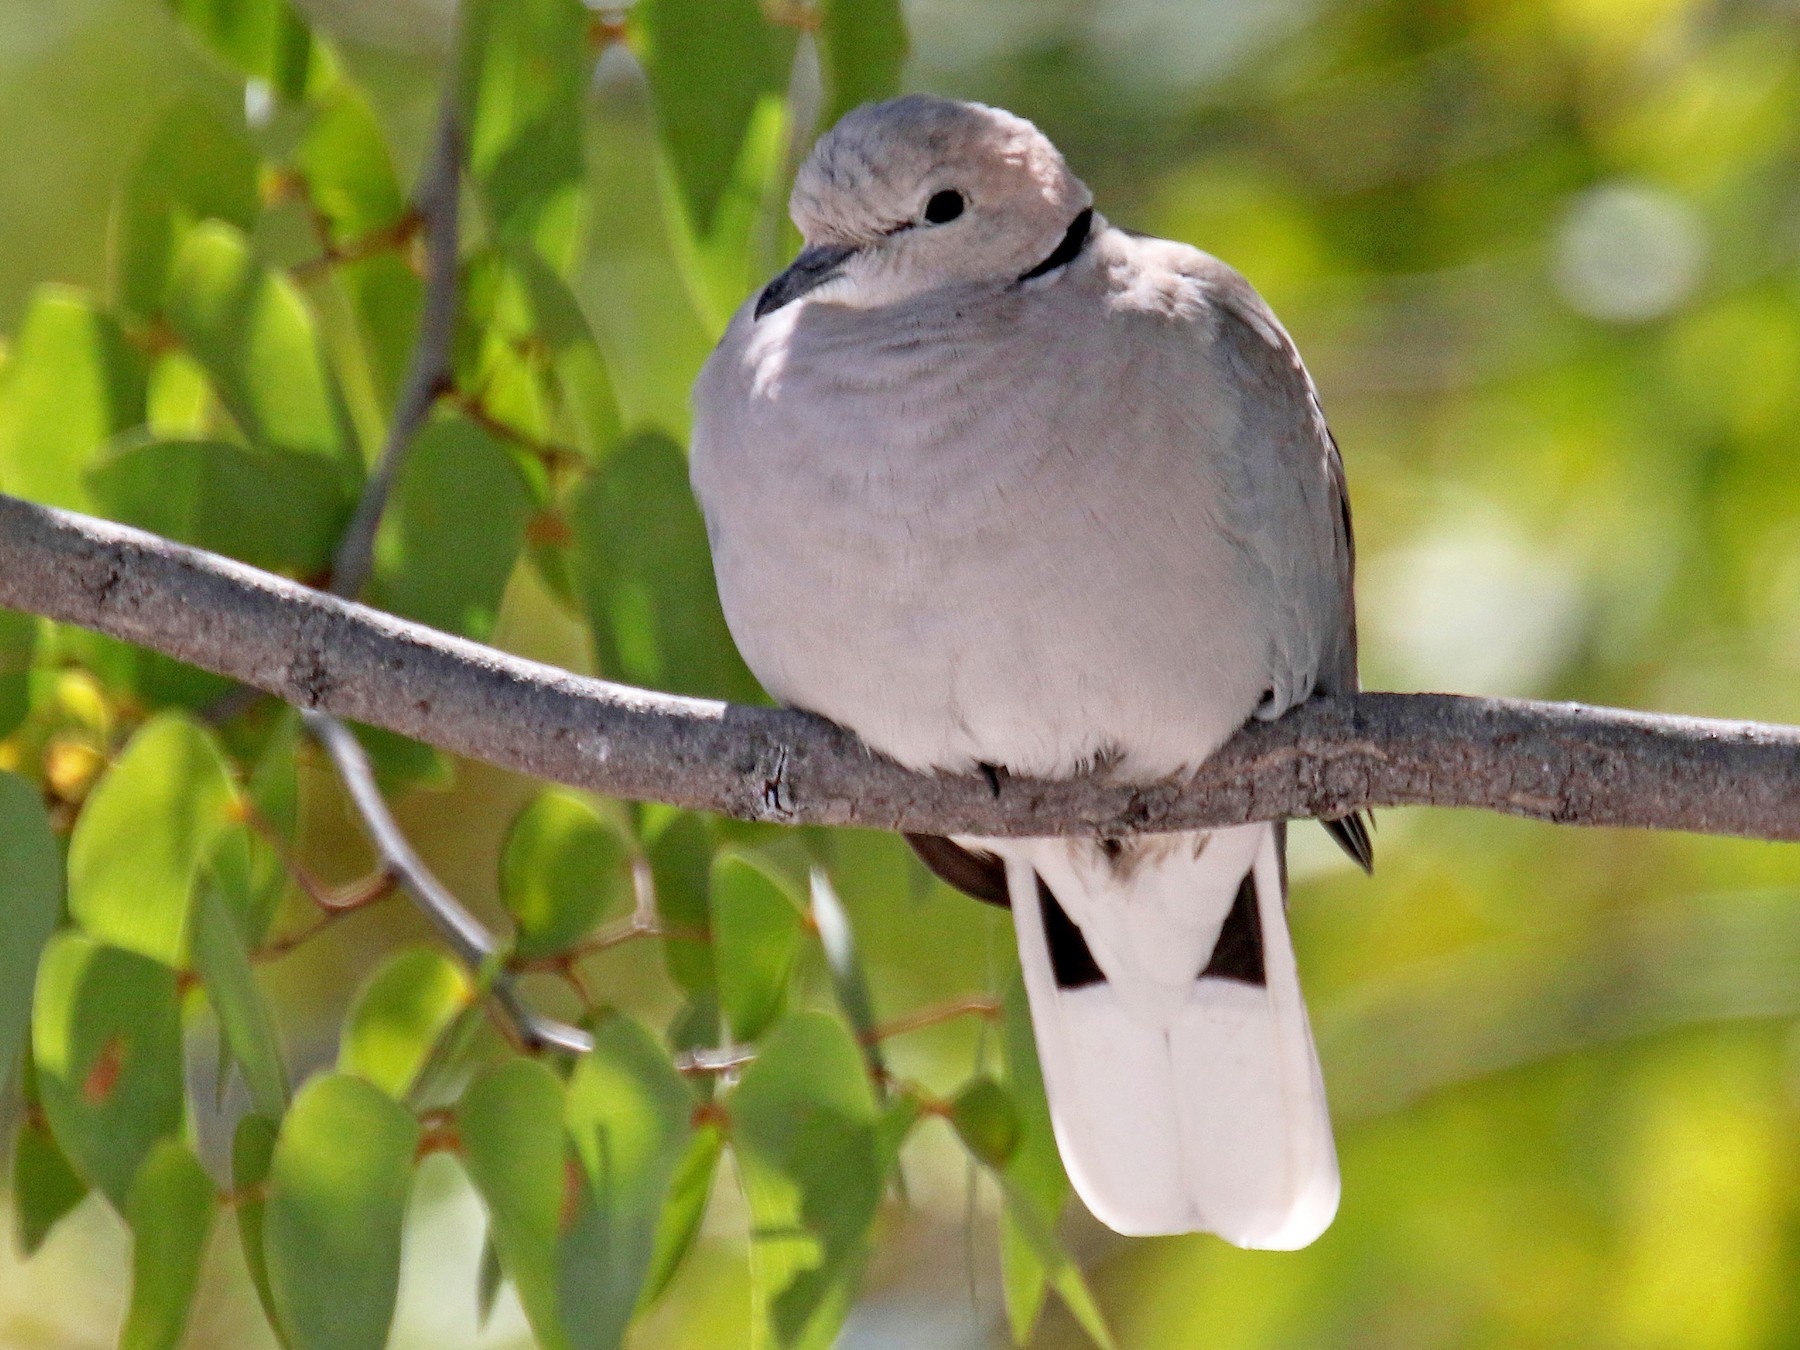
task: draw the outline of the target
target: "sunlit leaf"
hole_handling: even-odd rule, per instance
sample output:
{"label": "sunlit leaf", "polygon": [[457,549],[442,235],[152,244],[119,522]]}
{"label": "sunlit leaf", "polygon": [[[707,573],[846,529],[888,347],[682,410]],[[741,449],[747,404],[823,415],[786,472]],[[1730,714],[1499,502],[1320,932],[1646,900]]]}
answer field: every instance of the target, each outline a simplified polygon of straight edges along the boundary
{"label": "sunlit leaf", "polygon": [[563,1233],[557,1297],[573,1341],[580,1345],[617,1346],[638,1305],[657,1250],[659,1226],[669,1188],[688,1145],[695,1100],[660,1045],[639,1024],[621,1013],[606,1015],[594,1029],[594,1050],[580,1059],[569,1084],[565,1120],[581,1169],[586,1202],[578,1206],[573,1224]]}
{"label": "sunlit leaf", "polygon": [[237,827],[237,792],[213,734],[182,714],[166,713],[145,722],[91,793],[74,829],[69,848],[69,906],[72,916],[94,937],[174,966],[184,965],[188,956],[191,908],[198,880],[225,830]]}
{"label": "sunlit leaf", "polygon": [[156,1141],[180,1128],[183,1108],[182,1053],[176,975],[169,967],[133,953],[103,945],[84,934],[65,930],[52,938],[40,962],[34,997],[32,1034],[38,1090],[55,1139],[81,1177],[100,1190],[122,1213],[139,1165]]}
{"label": "sunlit leaf", "polygon": [[657,1235],[653,1260],[637,1307],[640,1314],[656,1303],[669,1287],[699,1236],[725,1141],[718,1126],[708,1123],[695,1131],[671,1181]]}
{"label": "sunlit leaf", "polygon": [[609,371],[585,312],[568,284],[535,253],[510,249],[506,255],[524,307],[538,337],[547,347],[547,357],[559,400],[579,446],[595,461],[611,450],[621,436],[622,422]]}
{"label": "sunlit leaf", "polygon": [[576,584],[592,630],[602,673],[611,678],[659,690],[745,701],[761,701],[761,694],[733,645],[715,589],[704,523],[689,490],[685,458],[674,444],[653,432],[629,438],[571,499],[567,512],[574,535]]}
{"label": "sunlit leaf", "polygon": [[215,890],[204,888],[197,902],[193,935],[193,960],[219,1021],[223,1041],[241,1071],[255,1111],[275,1119],[286,1109],[290,1091],[288,1074],[275,1022],[258,986],[235,922]]}
{"label": "sunlit leaf", "polygon": [[458,388],[479,392],[485,413],[531,437],[597,461],[612,449],[621,435],[621,421],[610,375],[586,314],[566,282],[533,249],[499,246],[474,256],[465,270],[464,304],[457,356]]}
{"label": "sunlit leaf", "polygon": [[769,204],[771,173],[780,165],[787,121],[783,102],[795,45],[794,30],[768,22],[756,0],[645,0],[631,9],[634,41],[650,82],[663,154],[666,211],[691,290],[716,332],[752,285],[749,251],[753,226]]}
{"label": "sunlit leaf", "polygon": [[173,266],[167,317],[186,348],[207,371],[224,405],[249,440],[264,447],[322,456],[353,480],[362,463],[320,342],[316,323],[293,282],[263,266],[242,233],[224,224],[211,221],[190,232]]}
{"label": "sunlit leaf", "polygon": [[131,1296],[119,1343],[120,1350],[174,1350],[182,1344],[218,1204],[213,1182],[185,1142],[172,1137],[159,1143],[146,1159],[132,1186],[125,1215],[133,1235]]}
{"label": "sunlit leaf", "polygon": [[64,883],[62,857],[39,791],[31,783],[10,773],[0,773],[0,1082],[9,1079],[25,1041],[31,1017],[33,985],[39,959],[60,917]]}
{"label": "sunlit leaf", "polygon": [[876,1106],[858,1046],[841,1021],[809,1011],[788,1018],[766,1040],[728,1100],[734,1152],[752,1217],[752,1311],[758,1344],[789,1350],[822,1350],[832,1344],[851,1305],[868,1249],[868,1234],[882,1195],[883,1173]]}
{"label": "sunlit leaf", "polygon": [[434,946],[413,946],[396,953],[372,974],[357,996],[345,1021],[338,1063],[339,1072],[360,1076],[398,1100],[408,1096],[439,1038],[474,997],[474,989],[464,969]]}
{"label": "sunlit leaf", "polygon": [[269,1170],[264,1232],[269,1281],[282,1328],[296,1350],[383,1350],[395,1307],[405,1212],[420,1129],[408,1112],[366,1081],[340,1073],[312,1079],[302,1088],[282,1125]]}
{"label": "sunlit leaf", "polygon": [[315,100],[307,127],[292,155],[292,165],[301,177],[307,204],[328,225],[335,241],[344,244],[396,224],[408,209],[379,123],[364,93],[349,82],[339,82]]}
{"label": "sunlit leaf", "polygon": [[772,92],[757,101],[727,187],[707,228],[695,224],[667,159],[659,161],[659,177],[672,247],[693,306],[711,336],[721,336],[735,311],[781,263],[779,241],[784,240],[780,194],[792,128],[786,103]]}
{"label": "sunlit leaf", "polygon": [[288,0],[168,0],[171,9],[210,50],[247,76],[260,81],[285,98],[299,99],[324,87],[332,80],[334,67],[328,53],[314,39],[310,31]]}
{"label": "sunlit leaf", "polygon": [[89,470],[88,483],[94,502],[111,518],[270,570],[311,578],[324,572],[353,507],[342,472],[316,455],[205,441],[124,441]]}
{"label": "sunlit leaf", "polygon": [[582,797],[568,790],[550,789],[539,795],[516,819],[506,841],[501,864],[501,896],[518,929],[514,949],[519,958],[530,960],[567,949],[592,930],[605,914],[630,905],[630,847],[620,830]]}
{"label": "sunlit leaf", "polygon": [[821,125],[827,128],[857,105],[887,98],[899,92],[899,77],[908,52],[908,40],[900,0],[821,0],[816,36],[828,101]]}
{"label": "sunlit leaf", "polygon": [[483,1199],[489,1218],[489,1239],[498,1255],[499,1265],[513,1283],[538,1344],[548,1350],[570,1345],[557,1311],[557,1245],[565,1203],[565,1091],[560,1079],[539,1063],[515,1057],[482,1073],[471,1083],[456,1111],[464,1166]]}
{"label": "sunlit leaf", "polygon": [[184,98],[171,107],[152,132],[117,197],[111,219],[109,253],[113,297],[124,310],[146,320],[162,314],[172,261],[188,234],[201,220],[219,220],[246,231],[253,226],[261,206],[257,185],[258,156],[239,116],[226,116],[211,102]]}
{"label": "sunlit leaf", "polygon": [[0,490],[47,504],[80,510],[91,509],[82,474],[99,449],[117,434],[145,420],[145,358],[127,342],[117,323],[80,290],[48,285],[35,293],[0,376]]}
{"label": "sunlit leaf", "polygon": [[725,852],[714,859],[710,887],[710,902],[713,950],[721,1006],[735,1040],[755,1040],[785,1010],[792,971],[804,938],[804,919],[787,890],[769,872],[746,855]]}
{"label": "sunlit leaf", "polygon": [[491,436],[464,418],[452,417],[432,421],[415,441],[399,479],[377,539],[373,600],[384,608],[434,627],[481,640],[491,635],[506,584],[522,547],[526,522],[532,510],[531,496],[509,456]]}
{"label": "sunlit leaf", "polygon": [[572,262],[584,168],[581,104],[592,60],[588,37],[590,14],[578,0],[473,0],[464,6],[465,97],[469,110],[468,164],[497,235],[510,241],[532,243],[558,266]]}

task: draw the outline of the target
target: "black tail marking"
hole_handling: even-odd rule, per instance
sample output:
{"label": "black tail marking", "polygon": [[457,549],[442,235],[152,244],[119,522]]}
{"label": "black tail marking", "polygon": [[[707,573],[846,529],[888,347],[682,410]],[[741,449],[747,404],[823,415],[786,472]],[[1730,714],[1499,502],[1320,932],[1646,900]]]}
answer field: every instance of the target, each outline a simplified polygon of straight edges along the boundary
{"label": "black tail marking", "polygon": [[1262,935],[1254,870],[1246,873],[1222,927],[1211,958],[1199,977],[1233,980],[1258,987],[1266,986]]}
{"label": "black tail marking", "polygon": [[1372,874],[1374,860],[1369,826],[1373,819],[1371,814],[1357,812],[1339,819],[1321,821],[1324,827],[1341,849],[1367,874]]}
{"label": "black tail marking", "polygon": [[1040,877],[1037,882],[1041,914],[1054,977],[1059,989],[1074,989],[1105,982],[1105,977],[1081,933]]}

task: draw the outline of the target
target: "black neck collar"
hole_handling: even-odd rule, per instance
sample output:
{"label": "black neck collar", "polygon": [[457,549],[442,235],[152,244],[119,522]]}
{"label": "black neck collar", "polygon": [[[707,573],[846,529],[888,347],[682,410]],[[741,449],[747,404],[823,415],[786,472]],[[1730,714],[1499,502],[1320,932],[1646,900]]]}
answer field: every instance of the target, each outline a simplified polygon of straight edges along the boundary
{"label": "black neck collar", "polygon": [[1020,283],[1043,275],[1067,264],[1075,259],[1085,247],[1092,224],[1093,210],[1089,207],[1080,212],[1072,221],[1061,240],[1050,254],[1017,279]]}

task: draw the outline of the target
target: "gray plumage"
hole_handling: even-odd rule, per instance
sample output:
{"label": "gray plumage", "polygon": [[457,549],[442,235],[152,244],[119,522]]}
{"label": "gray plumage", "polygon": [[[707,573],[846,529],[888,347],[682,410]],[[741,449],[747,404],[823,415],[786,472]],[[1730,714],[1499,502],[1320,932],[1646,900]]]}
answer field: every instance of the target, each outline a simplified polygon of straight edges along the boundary
{"label": "gray plumage", "polygon": [[[875,748],[916,769],[1065,775],[1098,765],[1119,776],[1155,778],[1198,765],[1250,716],[1275,716],[1314,692],[1356,689],[1351,540],[1340,464],[1311,383],[1287,334],[1242,276],[1199,250],[1110,228],[1050,143],[1028,123],[992,108],[915,96],[856,110],[820,141],[797,179],[791,209],[808,245],[792,269],[737,315],[696,383],[692,478],[707,518],[724,612],[747,663],[773,696],[851,727]],[[1124,1231],[1213,1230],[1249,1246],[1309,1242],[1336,1207],[1336,1162],[1286,936],[1277,831],[1250,827],[1131,841],[957,841],[1006,871],[1058,1135],[1078,1188],[1098,1214]],[[1200,975],[1227,941],[1254,940],[1265,981]],[[1097,972],[1079,985],[1057,961],[1058,910],[1073,922]]]}

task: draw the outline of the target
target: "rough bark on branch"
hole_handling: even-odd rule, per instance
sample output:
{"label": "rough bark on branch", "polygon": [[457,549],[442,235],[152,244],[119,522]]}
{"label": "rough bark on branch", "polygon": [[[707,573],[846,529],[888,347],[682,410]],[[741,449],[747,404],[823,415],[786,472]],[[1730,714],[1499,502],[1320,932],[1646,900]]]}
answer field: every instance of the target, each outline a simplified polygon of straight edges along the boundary
{"label": "rough bark on branch", "polygon": [[951,834],[1139,833],[1285,817],[1338,816],[1357,808],[1408,805],[1475,807],[1563,823],[1661,828],[1782,840],[1800,839],[1800,728],[1438,694],[1373,694],[1310,703],[1273,722],[1248,726],[1191,779],[1139,785],[1096,776],[1056,782],[1003,777],[996,793],[982,777],[921,777],[873,755],[847,732],[801,712],[674,697],[569,674],[437,632],[128,527],[0,496],[0,605],[95,629],[266,691],[293,704],[386,728],[462,755],[572,786],[762,821],[851,825]]}

